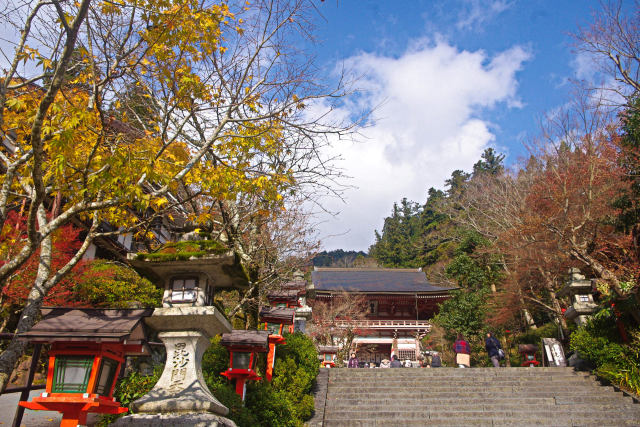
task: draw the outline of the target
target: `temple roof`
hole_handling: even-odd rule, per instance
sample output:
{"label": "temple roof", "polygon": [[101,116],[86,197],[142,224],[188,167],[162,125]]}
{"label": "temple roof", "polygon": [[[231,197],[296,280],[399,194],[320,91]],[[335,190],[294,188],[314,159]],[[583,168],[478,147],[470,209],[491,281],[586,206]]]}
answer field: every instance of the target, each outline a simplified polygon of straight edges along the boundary
{"label": "temple roof", "polygon": [[431,285],[427,280],[425,273],[420,269],[350,268],[316,268],[312,273],[312,284],[316,292],[330,292],[337,291],[379,293],[445,293],[453,289]]}

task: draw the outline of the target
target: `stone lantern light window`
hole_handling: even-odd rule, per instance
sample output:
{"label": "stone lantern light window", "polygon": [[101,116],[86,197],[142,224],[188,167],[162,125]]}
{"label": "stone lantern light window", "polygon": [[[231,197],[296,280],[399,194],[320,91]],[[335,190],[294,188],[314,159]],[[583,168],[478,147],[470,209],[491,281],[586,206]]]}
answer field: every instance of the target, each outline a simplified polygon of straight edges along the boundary
{"label": "stone lantern light window", "polygon": [[182,278],[176,278],[172,279],[171,284],[171,302],[177,303],[182,302],[192,302],[196,301],[197,294],[198,280],[196,277],[186,277]]}
{"label": "stone lantern light window", "polygon": [[590,299],[588,295],[578,295],[578,302],[590,302]]}

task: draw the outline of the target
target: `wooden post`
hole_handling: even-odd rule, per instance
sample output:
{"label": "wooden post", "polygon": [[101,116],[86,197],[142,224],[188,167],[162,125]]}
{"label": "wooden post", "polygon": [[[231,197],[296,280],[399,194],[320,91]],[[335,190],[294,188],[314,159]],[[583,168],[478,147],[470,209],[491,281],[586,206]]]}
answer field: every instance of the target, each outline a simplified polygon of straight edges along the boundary
{"label": "wooden post", "polygon": [[[25,389],[21,393],[19,401],[27,401],[29,397],[34,376],[37,369],[37,364],[40,356],[41,348],[41,343],[34,344],[34,349],[30,366],[28,373],[27,383]],[[17,407],[12,425],[12,427],[20,427],[24,413],[25,408],[19,405]]]}

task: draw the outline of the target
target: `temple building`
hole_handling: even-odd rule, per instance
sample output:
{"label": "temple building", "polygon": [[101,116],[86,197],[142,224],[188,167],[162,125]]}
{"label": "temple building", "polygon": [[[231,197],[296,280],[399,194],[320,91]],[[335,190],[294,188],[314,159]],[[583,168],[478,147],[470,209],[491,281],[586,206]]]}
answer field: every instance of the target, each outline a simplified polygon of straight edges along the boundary
{"label": "temple building", "polygon": [[357,320],[339,319],[336,325],[344,327],[351,326],[357,332],[352,345],[356,352],[360,362],[380,364],[381,360],[390,358],[392,354],[397,354],[401,360],[417,360],[420,351],[419,339],[431,330],[430,319],[437,313],[438,305],[448,297],[452,288],[437,287],[429,283],[424,272],[420,269],[352,268],[322,268],[316,267],[312,273],[312,283],[307,291],[314,296],[314,302],[323,302],[328,303],[344,294],[344,292],[362,295],[365,301],[363,309],[366,313]]}

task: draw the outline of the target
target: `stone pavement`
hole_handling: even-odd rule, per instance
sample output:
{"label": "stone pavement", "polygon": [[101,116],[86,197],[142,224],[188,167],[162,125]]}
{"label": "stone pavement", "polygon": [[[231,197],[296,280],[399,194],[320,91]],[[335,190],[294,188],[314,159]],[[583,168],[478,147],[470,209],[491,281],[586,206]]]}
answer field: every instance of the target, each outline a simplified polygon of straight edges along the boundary
{"label": "stone pavement", "polygon": [[[59,427],[61,419],[61,414],[57,412],[45,411],[37,411],[26,409],[22,420],[21,426],[28,427]],[[0,394],[0,427],[11,426],[19,400],[20,393]],[[30,393],[29,401],[33,397],[38,395],[45,390],[35,390]],[[88,420],[88,425],[91,426],[95,424],[96,416],[90,416]]]}

